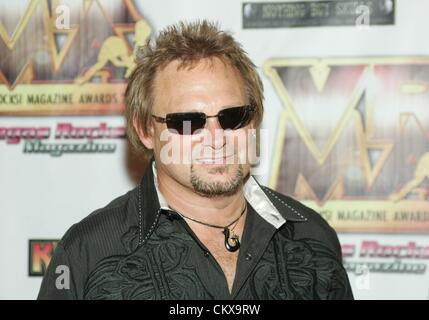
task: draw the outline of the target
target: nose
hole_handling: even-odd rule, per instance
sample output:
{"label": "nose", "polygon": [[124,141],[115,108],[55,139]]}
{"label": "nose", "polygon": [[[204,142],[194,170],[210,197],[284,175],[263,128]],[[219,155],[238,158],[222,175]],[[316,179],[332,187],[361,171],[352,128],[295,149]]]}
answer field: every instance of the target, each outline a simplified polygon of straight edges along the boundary
{"label": "nose", "polygon": [[204,142],[206,146],[209,146],[216,150],[221,149],[224,147],[225,143],[226,143],[224,134],[224,130],[220,125],[217,117],[208,117],[206,121],[205,130],[206,128],[206,134],[210,136],[204,138],[205,142]]}

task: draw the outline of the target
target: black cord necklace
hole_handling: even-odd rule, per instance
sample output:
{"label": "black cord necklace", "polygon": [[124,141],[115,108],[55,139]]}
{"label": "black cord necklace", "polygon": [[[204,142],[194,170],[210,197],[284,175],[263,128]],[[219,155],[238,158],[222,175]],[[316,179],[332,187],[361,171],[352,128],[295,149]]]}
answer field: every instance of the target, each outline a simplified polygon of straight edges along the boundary
{"label": "black cord necklace", "polygon": [[[239,217],[237,218],[229,224],[225,226],[214,225],[212,224],[206,223],[184,215],[178,211],[174,209],[178,214],[182,217],[200,224],[214,228],[223,229],[222,233],[224,234],[225,238],[225,246],[228,251],[233,252],[237,251],[239,249],[240,245],[240,240],[238,235],[233,232],[233,230],[236,226],[238,224],[238,220],[242,217],[245,212],[247,208],[247,203],[245,203],[245,205]],[[234,224],[235,223],[234,227],[230,229],[229,227]]]}

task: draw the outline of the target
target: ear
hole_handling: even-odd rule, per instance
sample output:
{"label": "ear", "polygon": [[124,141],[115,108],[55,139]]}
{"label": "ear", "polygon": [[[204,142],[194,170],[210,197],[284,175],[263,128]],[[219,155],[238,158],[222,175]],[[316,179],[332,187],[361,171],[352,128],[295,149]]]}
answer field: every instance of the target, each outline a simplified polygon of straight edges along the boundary
{"label": "ear", "polygon": [[153,136],[154,138],[154,132],[152,124],[149,128],[149,132],[148,133],[144,133],[140,123],[138,122],[136,118],[134,118],[133,121],[133,126],[140,140],[147,149],[153,149],[154,145]]}
{"label": "ear", "polygon": [[256,126],[255,121],[253,118],[247,126],[248,126],[248,129],[256,129]]}

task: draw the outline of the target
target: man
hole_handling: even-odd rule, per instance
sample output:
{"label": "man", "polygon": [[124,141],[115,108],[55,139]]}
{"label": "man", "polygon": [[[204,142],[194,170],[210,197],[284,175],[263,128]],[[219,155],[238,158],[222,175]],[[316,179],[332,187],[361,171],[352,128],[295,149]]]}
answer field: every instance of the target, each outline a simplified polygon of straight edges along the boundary
{"label": "man", "polygon": [[[126,114],[129,140],[152,160],[140,184],[134,189],[93,213],[68,231],[58,245],[43,281],[39,295],[40,299],[334,299],[353,299],[347,275],[342,265],[341,249],[335,232],[318,214],[296,201],[261,185],[250,175],[251,161],[248,151],[255,147],[254,134],[262,122],[262,85],[254,65],[231,35],[218,29],[216,25],[204,21],[196,23],[172,25],[159,34],[156,40],[141,49],[137,59],[137,67],[131,77],[126,94]],[[58,288],[56,269],[59,265],[68,266],[70,273],[70,289]]]}

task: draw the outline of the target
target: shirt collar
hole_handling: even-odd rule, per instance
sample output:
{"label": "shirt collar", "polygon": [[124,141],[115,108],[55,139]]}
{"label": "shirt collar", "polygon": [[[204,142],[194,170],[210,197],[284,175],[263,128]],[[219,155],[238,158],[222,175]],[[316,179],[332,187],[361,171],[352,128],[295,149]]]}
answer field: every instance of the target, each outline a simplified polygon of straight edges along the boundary
{"label": "shirt collar", "polygon": [[[290,215],[288,211],[291,209],[288,205],[284,203],[286,211],[281,210],[283,214],[280,213],[278,208],[273,203],[253,176],[250,176],[244,186],[244,194],[247,201],[262,218],[277,229],[281,227],[287,220],[298,221],[307,221],[307,219],[301,215]],[[155,161],[152,161],[152,167],[154,183],[160,205],[160,209],[169,210],[173,210],[168,205],[166,200],[159,189]]]}

